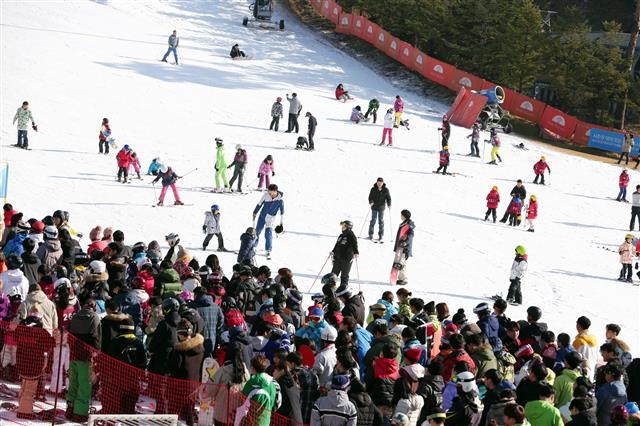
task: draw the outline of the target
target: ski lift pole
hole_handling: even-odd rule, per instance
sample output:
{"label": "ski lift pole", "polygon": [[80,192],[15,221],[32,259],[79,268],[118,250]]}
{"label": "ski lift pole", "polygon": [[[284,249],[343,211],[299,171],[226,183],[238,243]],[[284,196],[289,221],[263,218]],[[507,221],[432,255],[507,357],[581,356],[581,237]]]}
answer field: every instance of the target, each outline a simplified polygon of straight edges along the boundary
{"label": "ski lift pole", "polygon": [[308,291],[311,292],[312,288],[316,285],[315,284],[322,273],[328,261],[331,257],[332,253],[330,253],[322,266],[322,267],[316,276],[311,286]]}

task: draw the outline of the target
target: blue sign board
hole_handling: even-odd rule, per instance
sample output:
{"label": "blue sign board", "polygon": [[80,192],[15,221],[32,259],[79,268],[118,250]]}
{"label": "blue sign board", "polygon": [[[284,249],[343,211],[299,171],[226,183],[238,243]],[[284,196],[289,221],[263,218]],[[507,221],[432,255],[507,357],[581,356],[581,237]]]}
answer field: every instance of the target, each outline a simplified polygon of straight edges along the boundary
{"label": "blue sign board", "polygon": [[[587,146],[607,151],[621,153],[624,140],[624,134],[595,128],[591,128],[589,131],[589,138]],[[630,155],[635,156],[640,155],[640,142],[639,138],[634,138],[634,145],[632,148]]]}
{"label": "blue sign board", "polygon": [[8,163],[4,162],[6,163],[0,163],[0,198],[5,199],[6,199],[8,188],[8,177],[9,167]]}

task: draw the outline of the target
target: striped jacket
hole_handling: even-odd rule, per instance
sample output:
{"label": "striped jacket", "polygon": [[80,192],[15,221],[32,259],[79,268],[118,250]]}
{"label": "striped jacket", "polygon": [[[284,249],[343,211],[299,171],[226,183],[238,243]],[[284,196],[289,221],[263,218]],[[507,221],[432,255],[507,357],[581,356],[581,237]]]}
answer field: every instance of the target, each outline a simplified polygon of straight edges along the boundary
{"label": "striped jacket", "polygon": [[311,415],[310,426],[356,426],[357,420],[357,411],[355,405],[350,401],[346,392],[338,390],[330,390],[327,396],[319,398],[314,405]]}

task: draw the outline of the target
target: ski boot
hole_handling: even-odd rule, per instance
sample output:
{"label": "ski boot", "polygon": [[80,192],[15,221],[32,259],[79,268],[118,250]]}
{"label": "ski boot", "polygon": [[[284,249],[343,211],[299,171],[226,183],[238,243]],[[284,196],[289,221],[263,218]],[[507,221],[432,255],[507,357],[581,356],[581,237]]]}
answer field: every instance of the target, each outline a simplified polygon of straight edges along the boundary
{"label": "ski boot", "polygon": [[176,200],[174,203],[174,205],[184,205],[184,203],[179,200]]}
{"label": "ski boot", "polygon": [[157,204],[157,206],[163,206],[163,202],[161,201],[160,200]]}
{"label": "ski boot", "polygon": [[227,252],[230,250],[225,249],[227,248],[221,247],[216,250],[219,252]]}
{"label": "ski boot", "polygon": [[[488,221],[488,215],[485,215],[484,221]],[[495,221],[494,222],[495,224]]]}

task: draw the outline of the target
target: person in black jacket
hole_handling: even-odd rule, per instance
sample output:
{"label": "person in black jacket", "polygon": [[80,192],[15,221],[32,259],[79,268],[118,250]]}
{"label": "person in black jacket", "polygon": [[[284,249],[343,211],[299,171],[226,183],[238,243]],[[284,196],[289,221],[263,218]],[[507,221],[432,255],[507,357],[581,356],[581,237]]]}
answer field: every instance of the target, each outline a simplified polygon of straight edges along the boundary
{"label": "person in black jacket", "polygon": [[357,426],[382,426],[384,420],[381,412],[373,403],[371,397],[367,392],[366,385],[359,380],[356,379],[351,381],[350,389],[348,391],[349,400],[355,405],[357,412]]}
{"label": "person in black jacket", "polygon": [[371,209],[371,220],[369,226],[368,238],[373,240],[374,227],[377,219],[378,223],[378,227],[379,241],[382,242],[384,233],[384,215],[385,205],[390,208],[391,204],[391,200],[390,193],[382,177],[378,177],[376,182],[371,189],[369,195],[368,199]]}
{"label": "person in black jacket", "polygon": [[313,136],[314,136],[317,125],[317,121],[315,117],[313,116],[311,112],[307,112],[305,117],[308,117],[308,151],[314,151],[314,145]]}
{"label": "person in black jacket", "polygon": [[361,327],[364,327],[364,323],[366,316],[364,301],[364,298],[361,291],[356,294],[351,287],[340,287],[336,292],[336,296],[343,302],[344,306],[341,312],[342,312],[343,317],[352,316]]}
{"label": "person in black jacket", "polygon": [[[518,179],[516,184],[517,185],[512,188],[511,193],[510,192],[511,197],[518,196],[521,200],[525,200],[527,192],[526,189],[523,184],[521,179]],[[508,209],[506,209],[502,219],[499,222],[506,223],[508,216]]]}
{"label": "person in black jacket", "polygon": [[345,287],[348,285],[350,269],[352,264],[353,258],[359,256],[357,239],[352,230],[353,224],[350,220],[346,220],[340,223],[342,230],[331,253],[333,258],[333,264],[332,273],[340,276],[341,283],[340,287]]}

